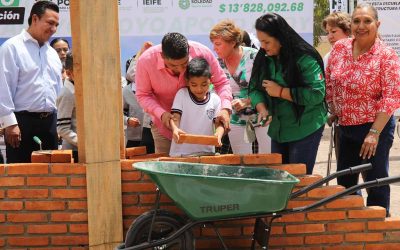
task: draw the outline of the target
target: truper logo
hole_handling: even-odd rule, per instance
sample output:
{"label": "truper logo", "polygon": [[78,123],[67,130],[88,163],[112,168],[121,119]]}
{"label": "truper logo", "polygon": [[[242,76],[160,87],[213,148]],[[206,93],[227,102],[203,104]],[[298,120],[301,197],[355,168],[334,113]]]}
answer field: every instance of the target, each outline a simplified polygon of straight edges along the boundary
{"label": "truper logo", "polygon": [[23,24],[24,20],[25,8],[23,7],[18,7],[19,5],[19,0],[0,0],[0,25],[7,24]]}

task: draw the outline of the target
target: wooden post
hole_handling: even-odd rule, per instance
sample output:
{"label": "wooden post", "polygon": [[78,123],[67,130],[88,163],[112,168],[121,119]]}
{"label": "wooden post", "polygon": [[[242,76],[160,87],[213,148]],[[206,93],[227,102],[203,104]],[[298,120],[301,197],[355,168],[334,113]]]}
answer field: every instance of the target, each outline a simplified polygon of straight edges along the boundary
{"label": "wooden post", "polygon": [[123,236],[122,214],[120,157],[121,151],[122,105],[120,62],[118,11],[118,1],[102,0],[90,1],[70,0],[70,10],[74,63],[77,115],[78,146],[80,162],[86,163],[88,207],[89,239],[90,249],[113,249],[118,242],[122,242]]}

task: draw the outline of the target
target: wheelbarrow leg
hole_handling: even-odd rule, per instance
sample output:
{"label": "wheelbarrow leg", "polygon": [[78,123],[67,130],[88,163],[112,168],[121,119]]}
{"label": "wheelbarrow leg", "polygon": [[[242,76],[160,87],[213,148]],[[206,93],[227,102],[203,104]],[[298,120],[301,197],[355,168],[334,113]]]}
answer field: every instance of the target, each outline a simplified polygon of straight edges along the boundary
{"label": "wheelbarrow leg", "polygon": [[151,235],[153,230],[153,226],[156,218],[157,212],[159,208],[159,204],[161,196],[161,192],[157,186],[156,190],[157,194],[156,195],[156,199],[154,212],[151,223],[149,230],[148,238],[147,242],[150,242],[151,240]]}
{"label": "wheelbarrow leg", "polygon": [[255,250],[255,245],[256,241],[262,248],[263,249],[267,250],[268,249],[269,239],[271,232],[271,228],[273,220],[277,218],[281,217],[281,215],[275,215],[270,217],[264,218],[257,218],[254,226],[254,230],[252,240],[251,250]]}
{"label": "wheelbarrow leg", "polygon": [[[215,223],[207,223],[212,226],[220,241],[222,245],[224,250],[228,250],[228,248],[223,240],[223,239],[220,233],[219,232],[218,228],[213,224]],[[205,224],[204,226],[206,226]]]}

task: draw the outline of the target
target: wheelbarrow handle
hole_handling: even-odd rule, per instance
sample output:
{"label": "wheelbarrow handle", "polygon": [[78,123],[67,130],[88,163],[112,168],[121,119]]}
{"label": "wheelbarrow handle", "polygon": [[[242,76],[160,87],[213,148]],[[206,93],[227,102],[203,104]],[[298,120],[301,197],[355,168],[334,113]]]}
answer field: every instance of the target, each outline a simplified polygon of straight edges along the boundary
{"label": "wheelbarrow handle", "polygon": [[292,199],[301,196],[301,195],[321,186],[325,183],[329,182],[331,180],[344,175],[354,174],[371,169],[372,168],[372,164],[370,163],[366,163],[368,164],[364,164],[348,168],[349,169],[342,170],[329,175],[322,179],[295,192],[291,194],[290,199]]}
{"label": "wheelbarrow handle", "polygon": [[366,188],[376,187],[386,185],[388,185],[392,183],[400,182],[400,176],[395,176],[393,177],[388,177],[377,179],[356,185],[340,192],[327,197],[318,201],[307,206],[299,207],[287,210],[284,210],[283,214],[284,213],[302,212],[306,212],[312,210],[316,208],[324,205],[332,201],[340,198],[346,195],[351,194],[359,190]]}

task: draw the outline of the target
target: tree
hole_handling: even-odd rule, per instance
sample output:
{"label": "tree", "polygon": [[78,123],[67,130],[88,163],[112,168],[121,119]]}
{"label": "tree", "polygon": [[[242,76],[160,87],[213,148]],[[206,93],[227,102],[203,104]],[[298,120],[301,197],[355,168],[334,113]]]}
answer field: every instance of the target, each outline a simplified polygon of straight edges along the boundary
{"label": "tree", "polygon": [[330,11],[329,6],[329,0],[314,0],[314,19],[313,36],[314,40],[313,44],[316,48],[320,42],[321,36],[325,34],[324,30],[322,28],[322,22],[324,18],[324,17],[328,15]]}

